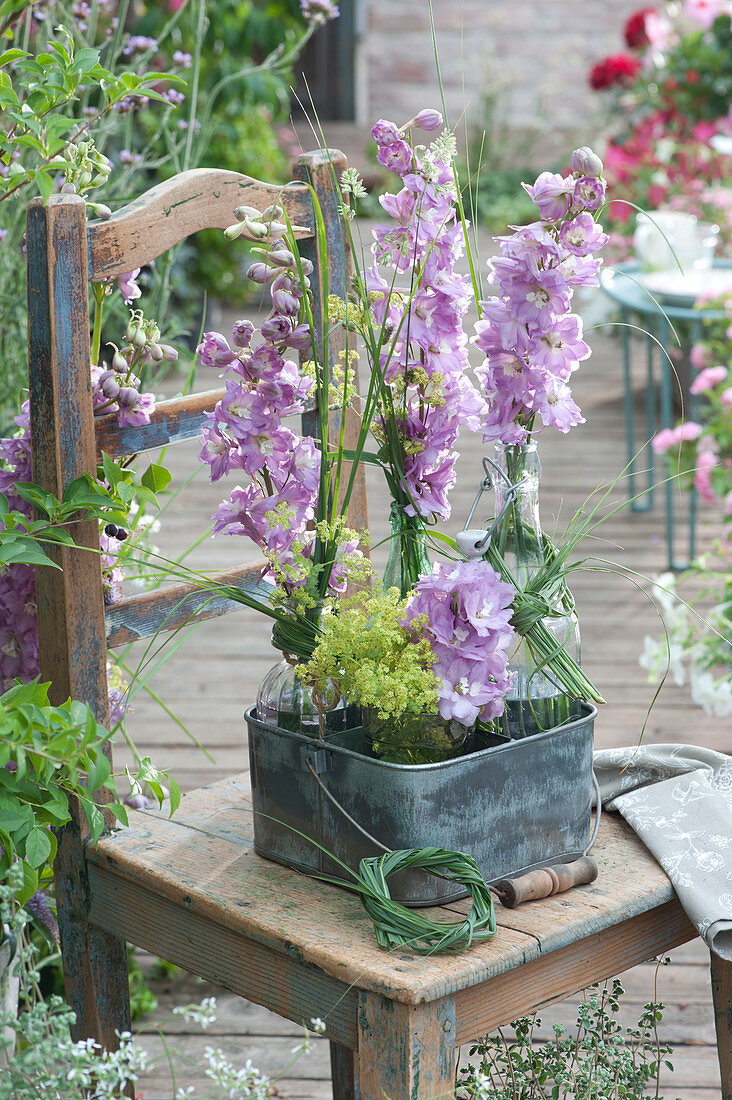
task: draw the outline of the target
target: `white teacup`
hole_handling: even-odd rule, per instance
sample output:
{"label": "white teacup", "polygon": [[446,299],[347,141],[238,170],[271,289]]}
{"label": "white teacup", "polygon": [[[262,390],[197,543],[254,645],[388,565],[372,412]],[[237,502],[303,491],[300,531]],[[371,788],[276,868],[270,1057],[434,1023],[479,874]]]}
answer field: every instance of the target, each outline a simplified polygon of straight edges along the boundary
{"label": "white teacup", "polygon": [[720,227],[711,223],[701,222],[693,215],[679,211],[659,210],[638,214],[636,231],[633,238],[635,251],[642,270],[646,272],[671,270],[679,272],[679,265],[685,273],[711,267]]}

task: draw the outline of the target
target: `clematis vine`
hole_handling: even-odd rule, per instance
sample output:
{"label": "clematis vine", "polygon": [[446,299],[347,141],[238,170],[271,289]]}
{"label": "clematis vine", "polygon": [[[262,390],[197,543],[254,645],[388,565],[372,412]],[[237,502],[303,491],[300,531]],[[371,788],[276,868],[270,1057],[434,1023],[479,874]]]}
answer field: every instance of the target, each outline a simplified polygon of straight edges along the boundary
{"label": "clematis vine", "polygon": [[542,172],[533,185],[523,185],[539,210],[540,219],[498,239],[501,254],[489,262],[492,280],[499,293],[481,304],[482,316],[475,326],[474,344],[487,356],[475,373],[481,381],[487,409],[482,421],[484,439],[513,444],[524,443],[540,422],[564,432],[584,421],[572,397],[569,382],[572,374],[591,353],[583,337],[581,318],[570,311],[573,292],[578,286],[598,286],[601,260],[594,255],[609,239],[593,217],[605,201],[605,182],[602,176],[602,162],[590,148],[584,147],[574,151],[569,174]]}

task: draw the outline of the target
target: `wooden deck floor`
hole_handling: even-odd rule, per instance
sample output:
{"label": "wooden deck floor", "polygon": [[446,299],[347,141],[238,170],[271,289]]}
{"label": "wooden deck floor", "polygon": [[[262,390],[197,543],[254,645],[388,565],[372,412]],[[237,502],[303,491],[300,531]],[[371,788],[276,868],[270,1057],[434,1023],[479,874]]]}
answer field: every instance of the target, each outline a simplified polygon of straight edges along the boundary
{"label": "wooden deck floor", "polygon": [[[140,750],[171,771],[186,789],[243,769],[247,762],[243,709],[253,701],[257,684],[274,660],[265,620],[245,611],[202,625],[162,668],[150,684],[212,755],[209,760],[144,692],[136,697],[129,728]],[[650,576],[666,568],[661,503],[650,513],[633,515],[627,507],[601,529],[601,541],[585,547],[583,552],[606,560],[577,572],[572,585],[581,618],[584,666],[608,699],[595,724],[598,748],[638,743],[653,693],[637,660],[646,634],[659,632],[654,610],[616,566]],[[547,432],[540,442],[543,468],[542,515],[546,531],[559,530],[598,484],[616,479],[625,465],[620,345],[605,335],[592,334],[594,357],[580,369],[573,390],[588,422],[565,437]],[[164,1026],[170,1043],[192,1058],[207,1045],[219,1047],[241,1064],[248,1058],[269,1075],[286,1072],[277,1089],[280,1097],[325,1100],[330,1094],[327,1044],[322,1042],[287,1070],[299,1029],[263,1010],[181,975],[156,986],[161,1001],[155,1019],[165,1019],[172,1005],[217,992],[220,1008],[218,1023],[205,1034],[178,1021]],[[699,941],[677,950],[658,978],[658,996],[667,1006],[660,1038],[673,1044],[676,1071],[661,1090],[667,1099],[714,1100],[720,1096],[706,950]],[[730,730],[692,705],[687,690],[668,684],[653,708],[644,734],[646,742],[694,743],[730,752]],[[199,535],[223,492],[199,476],[173,501],[157,540],[164,551],[179,552]],[[464,440],[449,532],[461,528],[480,477],[481,443],[476,439]],[[194,559],[213,568],[255,558],[242,539],[220,538],[198,548]],[[654,997],[654,966],[646,963],[624,976],[630,1014]],[[375,544],[385,535],[388,504],[384,486],[374,479],[370,486],[371,528]],[[143,1087],[145,1100],[168,1100],[173,1094],[163,1063]],[[167,461],[178,471],[190,470],[195,448],[188,445],[168,452]],[[545,1010],[544,1023],[569,1023],[574,1015],[569,1002]],[[714,514],[702,511],[700,546],[714,529]],[[201,1079],[186,1068],[177,1084],[195,1084]],[[377,569],[386,558],[383,545],[372,553]],[[622,481],[611,495],[620,502],[626,493]],[[133,666],[144,652],[141,645],[128,657]],[[149,1041],[150,1050],[160,1051],[160,1043]],[[638,361],[639,403],[642,362]],[[202,377],[199,388],[215,384]]]}

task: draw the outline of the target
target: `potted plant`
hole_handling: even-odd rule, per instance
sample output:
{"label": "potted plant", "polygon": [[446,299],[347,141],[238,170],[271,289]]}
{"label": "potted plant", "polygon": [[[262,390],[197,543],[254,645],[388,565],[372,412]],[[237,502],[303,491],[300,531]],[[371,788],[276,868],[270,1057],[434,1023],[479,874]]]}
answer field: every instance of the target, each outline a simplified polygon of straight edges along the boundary
{"label": "potted plant", "polygon": [[[502,814],[509,803],[524,819],[537,787],[519,779],[535,770],[548,792],[532,809],[546,838],[552,830],[550,808],[573,807],[555,820],[560,849],[540,842],[517,851],[519,828],[506,830],[506,853],[481,865],[488,878],[580,854],[585,847],[591,796],[592,701],[602,697],[581,671],[563,631],[572,614],[564,577],[567,555],[586,525],[578,521],[564,546],[552,549],[515,502],[527,479],[525,465],[506,474],[510,491],[491,531],[467,531],[457,540],[429,533],[437,520],[449,518],[458,432],[475,429],[510,446],[530,440],[543,424],[565,430],[582,420],[566,381],[589,351],[569,304],[574,286],[597,283],[596,251],[606,240],[594,217],[605,200],[601,161],[588,149],[577,150],[565,177],[543,172],[528,192],[540,209],[537,222],[500,241],[501,256],[491,264],[502,296],[481,303],[477,340],[487,359],[475,382],[470,378],[463,319],[471,298],[482,298],[471,254],[472,279],[457,274],[456,263],[468,239],[454,167],[455,141],[447,130],[425,148],[412,135],[441,128],[440,113],[425,109],[401,128],[382,120],[374,128],[379,161],[398,175],[403,189],[380,200],[394,222],[373,229],[373,266],[357,261],[347,297],[325,299],[323,344],[315,339],[308,263],[301,259],[281,208],[242,208],[226,235],[256,242],[250,279],[269,286],[273,308],[256,341],[251,323],[238,321],[230,339],[207,331],[198,350],[203,363],[223,370],[226,392],[204,425],[201,458],[215,481],[234,470],[248,476],[214,514],[214,533],[247,535],[261,548],[268,562],[269,597],[238,596],[274,618],[273,643],[285,656],[261,687],[256,709],[248,712],[257,849],[290,865],[334,872],[326,854],[300,835],[318,821],[317,843],[351,866],[364,851],[426,843],[475,851],[476,837],[451,820],[437,837],[435,820],[419,818],[420,806],[452,807],[495,845],[490,820],[472,813],[494,774]],[[392,544],[384,589],[375,584],[346,514],[359,461],[382,469],[392,500]],[[515,730],[494,728],[515,679],[509,657],[525,646],[533,663],[524,674],[522,763],[509,761],[518,748]],[[294,432],[283,420],[315,398],[317,430],[311,437]],[[540,672],[573,705],[538,714]],[[359,396],[362,424],[355,449],[345,450],[341,426]],[[348,170],[339,182],[343,201],[342,234],[352,238],[345,199],[362,193],[357,175]],[[353,331],[359,336],[370,369],[364,393],[357,395]],[[420,883],[403,897],[421,904],[454,895]],[[376,791],[404,812],[405,830],[372,802]],[[533,560],[517,562],[507,530],[520,545],[533,541]],[[344,346],[333,367],[330,342],[340,325]],[[427,547],[448,559],[429,570]],[[352,703],[366,709],[365,725],[356,721]],[[327,244],[315,201],[321,247]],[[477,768],[466,788],[465,769]],[[300,350],[301,367],[289,357]]]}

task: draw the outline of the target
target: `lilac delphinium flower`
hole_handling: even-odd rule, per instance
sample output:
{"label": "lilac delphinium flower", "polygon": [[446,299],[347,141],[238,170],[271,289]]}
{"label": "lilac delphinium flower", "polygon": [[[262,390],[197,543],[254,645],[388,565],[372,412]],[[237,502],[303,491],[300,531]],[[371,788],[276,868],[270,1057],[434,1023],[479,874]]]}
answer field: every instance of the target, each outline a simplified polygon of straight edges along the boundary
{"label": "lilac delphinium flower", "polygon": [[436,677],[440,715],[446,719],[454,719],[466,726],[471,726],[478,718],[487,721],[503,713],[505,697],[512,684],[514,674],[508,671],[508,649],[516,637],[510,622],[512,614],[513,586],[502,581],[496,572],[483,561],[475,562],[435,563],[432,573],[420,576],[408,605],[403,624],[416,635],[429,640],[436,658],[433,668]]}
{"label": "lilac delphinium flower", "polygon": [[601,260],[593,256],[609,239],[592,215],[604,203],[605,189],[600,158],[585,146],[572,154],[572,171],[566,176],[544,171],[526,191],[539,208],[541,220],[519,228],[512,235],[497,238],[501,254],[489,263],[499,295],[482,304],[483,316],[476,324],[474,342],[487,358],[477,371],[489,407],[482,424],[485,439],[520,445],[536,430],[535,418],[564,432],[583,421],[580,410],[573,400],[568,383],[572,373],[591,352],[583,337],[581,319],[569,309],[576,286],[598,286]]}
{"label": "lilac delphinium flower", "polygon": [[[371,132],[377,144],[377,159],[402,179],[402,190],[382,196],[380,203],[392,221],[374,228],[372,249],[375,261],[366,278],[374,327],[385,334],[379,359],[390,394],[371,427],[380,443],[397,438],[401,454],[391,458],[396,494],[408,515],[450,517],[448,493],[455,480],[456,442],[461,427],[477,431],[485,411],[485,403],[468,378],[467,338],[462,325],[473,295],[470,281],[455,270],[464,248],[464,231],[456,215],[456,194],[453,167],[454,145],[451,135],[445,133],[428,148],[412,149],[402,132],[413,124],[430,130],[443,122],[438,112],[425,109],[400,130],[391,122],[379,120]],[[396,277],[403,272],[411,282],[411,294],[397,289]]]}
{"label": "lilac delphinium flower", "polygon": [[[209,466],[212,482],[237,469],[247,475],[250,484],[236,487],[213,515],[213,533],[244,534],[260,546],[271,565],[271,575],[288,595],[305,584],[309,574],[309,549],[313,537],[306,529],[315,516],[320,485],[321,452],[311,437],[302,437],[283,422],[285,418],[302,412],[314,382],[291,357],[291,349],[311,348],[311,336],[308,324],[299,324],[302,295],[308,287],[312,266],[307,260],[299,260],[305,286],[301,282],[297,259],[281,242],[287,231],[276,208],[261,215],[255,210],[240,207],[241,222],[226,232],[231,239],[242,235],[258,241],[265,256],[247,271],[253,281],[269,282],[272,311],[260,328],[262,342],[252,350],[253,326],[247,320],[234,323],[231,342],[218,332],[206,332],[197,351],[203,363],[223,369],[225,393],[203,424],[200,460]],[[329,577],[329,591],[339,591],[342,573],[337,560]]]}
{"label": "lilac delphinium flower", "polygon": [[127,306],[133,301],[141,297],[142,292],[136,281],[140,274],[140,268],[117,277],[116,282]]}

